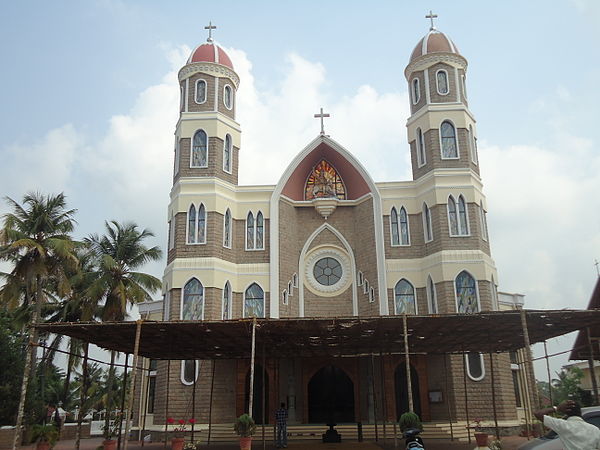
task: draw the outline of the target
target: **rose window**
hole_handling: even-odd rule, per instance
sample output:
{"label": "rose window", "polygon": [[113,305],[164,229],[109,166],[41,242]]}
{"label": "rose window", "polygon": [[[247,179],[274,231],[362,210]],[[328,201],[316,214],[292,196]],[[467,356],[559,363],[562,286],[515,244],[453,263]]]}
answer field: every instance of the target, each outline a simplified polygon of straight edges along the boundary
{"label": "rose window", "polygon": [[341,279],[343,272],[340,262],[333,258],[329,257],[325,257],[316,262],[313,269],[313,274],[318,283],[325,286],[331,286],[337,283]]}

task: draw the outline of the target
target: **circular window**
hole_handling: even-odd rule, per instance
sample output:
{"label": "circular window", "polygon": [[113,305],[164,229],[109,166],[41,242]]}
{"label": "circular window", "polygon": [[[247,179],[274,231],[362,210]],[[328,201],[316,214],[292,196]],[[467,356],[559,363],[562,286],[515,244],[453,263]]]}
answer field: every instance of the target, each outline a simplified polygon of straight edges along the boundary
{"label": "circular window", "polygon": [[316,262],[313,269],[313,274],[318,283],[325,286],[331,286],[337,283],[341,279],[343,271],[341,264],[335,259],[330,257],[325,257]]}

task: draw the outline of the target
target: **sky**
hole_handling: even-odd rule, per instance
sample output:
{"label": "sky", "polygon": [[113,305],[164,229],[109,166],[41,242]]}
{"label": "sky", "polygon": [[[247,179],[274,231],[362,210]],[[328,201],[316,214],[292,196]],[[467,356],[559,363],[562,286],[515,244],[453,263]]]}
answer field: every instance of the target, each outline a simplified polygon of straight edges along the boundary
{"label": "sky", "polygon": [[[312,117],[322,107],[332,115],[326,122],[326,132],[356,156],[378,182],[411,179],[405,123],[409,115],[407,85],[403,74],[411,51],[430,26],[424,17],[431,8],[438,16],[437,27],[448,34],[469,62],[467,79],[470,107],[477,120],[481,171],[488,208],[488,223],[493,254],[498,268],[500,291],[525,293],[526,309],[586,308],[597,274],[594,262],[600,256],[600,139],[597,132],[600,115],[600,47],[600,2],[593,0],[514,1],[490,2],[460,0],[400,1],[234,1],[225,2],[126,0],[30,0],[26,2],[3,2],[0,6],[0,105],[0,195],[20,199],[27,192],[66,193],[70,207],[77,209],[77,237],[103,231],[104,220],[133,221],[157,235],[149,244],[166,248],[167,210],[173,163],[173,137],[178,105],[177,73],[193,48],[206,40],[205,24],[216,23],[215,40],[228,52],[241,79],[237,100],[237,120],[241,125],[240,184],[275,184],[293,157],[319,133],[319,122]],[[549,341],[550,353],[569,350],[573,335]],[[165,260],[148,266],[146,270],[160,278]],[[551,359],[554,371],[567,361],[565,355]],[[545,377],[545,366],[536,365],[539,378]],[[0,215],[8,210],[1,202]]]}

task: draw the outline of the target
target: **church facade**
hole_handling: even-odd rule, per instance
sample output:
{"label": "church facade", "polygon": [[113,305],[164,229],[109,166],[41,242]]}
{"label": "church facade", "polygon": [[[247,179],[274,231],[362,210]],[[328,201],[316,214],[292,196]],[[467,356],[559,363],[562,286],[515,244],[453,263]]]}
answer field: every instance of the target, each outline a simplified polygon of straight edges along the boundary
{"label": "church facade", "polygon": [[[497,271],[491,255],[486,220],[487,207],[478,162],[476,121],[470,109],[467,88],[467,62],[450,38],[433,27],[415,46],[404,74],[409,87],[411,115],[406,123],[413,180],[377,183],[349,149],[322,132],[297,152],[275,185],[239,186],[239,152],[243,151],[240,125],[236,121],[236,94],[240,81],[229,56],[210,39],[195,49],[179,73],[180,115],[175,130],[173,185],[168,210],[168,260],[163,279],[164,298],[140,309],[163,320],[231,320],[256,316],[270,318],[371,316],[413,314],[473,313],[500,309],[497,290]],[[369,422],[385,413],[391,421],[408,409],[404,358],[397,355],[377,355],[376,365],[370,357],[313,359],[258,360],[255,398],[262,398],[264,377],[265,416],[270,424],[279,402],[288,403],[290,423]],[[165,424],[168,398],[168,416],[208,422],[211,383],[215,397],[210,411],[212,423],[229,423],[248,408],[249,361],[160,361],[147,378],[149,424]],[[470,417],[491,417],[490,355],[411,355],[411,372],[415,409],[425,421],[465,420],[465,387]],[[516,421],[518,394],[509,355],[493,355],[498,418]],[[260,423],[263,402],[257,401],[252,413]]]}

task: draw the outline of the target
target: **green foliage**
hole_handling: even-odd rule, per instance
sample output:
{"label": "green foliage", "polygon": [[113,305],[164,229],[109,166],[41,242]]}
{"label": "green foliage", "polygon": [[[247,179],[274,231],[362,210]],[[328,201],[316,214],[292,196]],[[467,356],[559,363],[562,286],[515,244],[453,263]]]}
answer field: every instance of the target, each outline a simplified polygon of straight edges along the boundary
{"label": "green foliage", "polygon": [[0,360],[3,368],[0,372],[0,425],[14,425],[16,418],[16,413],[19,400],[20,389],[23,376],[24,361],[23,360],[23,333],[13,331],[10,327],[11,323],[11,318],[9,314],[0,310]]}
{"label": "green foliage", "polygon": [[57,429],[54,425],[50,424],[43,425],[37,424],[32,427],[32,439],[36,442],[48,442],[53,448],[59,437],[59,433]]}
{"label": "green foliage", "polygon": [[577,367],[570,367],[557,373],[558,378],[552,380],[553,391],[552,389],[554,405],[557,405],[563,401],[569,399],[575,400],[583,406],[592,406],[592,399],[590,395],[579,386],[583,377],[583,371]]}
{"label": "green foliage", "polygon": [[399,426],[402,432],[408,429],[418,429],[422,430],[422,425],[419,416],[413,412],[404,412],[400,417],[399,422]]}
{"label": "green foliage", "polygon": [[249,437],[253,435],[256,430],[256,426],[254,421],[252,417],[247,414],[243,414],[238,417],[234,425],[234,430],[239,436],[244,437]]}

